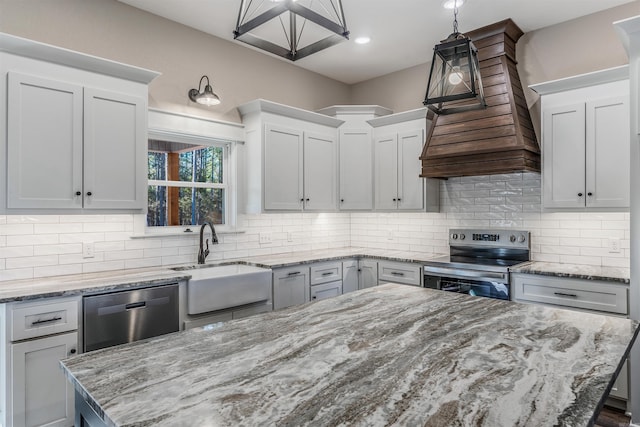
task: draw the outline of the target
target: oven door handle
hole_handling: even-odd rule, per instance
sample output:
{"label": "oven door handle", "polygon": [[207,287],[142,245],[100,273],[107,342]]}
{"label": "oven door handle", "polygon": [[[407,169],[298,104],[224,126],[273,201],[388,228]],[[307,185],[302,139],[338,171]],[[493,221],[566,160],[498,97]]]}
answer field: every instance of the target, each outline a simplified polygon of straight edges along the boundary
{"label": "oven door handle", "polygon": [[473,270],[468,270],[444,268],[440,267],[424,266],[424,275],[429,276],[429,275],[445,277],[461,278],[492,281],[499,281],[503,283],[508,283],[508,273],[501,273]]}

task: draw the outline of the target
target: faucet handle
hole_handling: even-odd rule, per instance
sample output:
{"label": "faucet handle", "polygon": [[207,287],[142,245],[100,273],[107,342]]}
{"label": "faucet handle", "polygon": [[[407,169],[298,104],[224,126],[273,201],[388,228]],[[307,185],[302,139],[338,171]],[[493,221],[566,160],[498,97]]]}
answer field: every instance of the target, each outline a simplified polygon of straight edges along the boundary
{"label": "faucet handle", "polygon": [[209,250],[209,240],[207,239],[206,238],[205,243],[206,247],[204,251],[204,254],[205,258],[209,255],[210,251]]}

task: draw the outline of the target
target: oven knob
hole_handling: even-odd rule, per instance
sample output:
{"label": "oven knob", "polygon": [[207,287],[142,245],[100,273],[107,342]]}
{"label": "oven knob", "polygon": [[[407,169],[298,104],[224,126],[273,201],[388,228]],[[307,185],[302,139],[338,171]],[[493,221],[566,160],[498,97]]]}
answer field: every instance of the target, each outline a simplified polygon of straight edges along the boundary
{"label": "oven knob", "polygon": [[466,236],[464,236],[466,235],[461,233],[459,236],[460,241],[461,240],[464,240]]}
{"label": "oven knob", "polygon": [[458,235],[454,233],[452,235],[451,233],[451,238],[452,240],[456,240],[458,237]]}
{"label": "oven knob", "polygon": [[510,235],[510,242],[514,243],[515,241],[516,243],[516,236],[514,235]]}
{"label": "oven knob", "polygon": [[520,235],[518,238],[518,242],[520,243],[524,243],[526,239],[524,235]]}

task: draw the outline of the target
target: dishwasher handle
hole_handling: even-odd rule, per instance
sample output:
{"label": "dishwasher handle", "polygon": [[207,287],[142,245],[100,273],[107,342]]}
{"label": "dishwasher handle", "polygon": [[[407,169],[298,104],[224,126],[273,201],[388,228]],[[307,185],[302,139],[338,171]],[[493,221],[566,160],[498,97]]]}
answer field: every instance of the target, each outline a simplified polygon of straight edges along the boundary
{"label": "dishwasher handle", "polygon": [[141,302],[130,303],[125,305],[125,309],[128,310],[139,308],[144,308],[146,305],[146,301],[139,301]]}

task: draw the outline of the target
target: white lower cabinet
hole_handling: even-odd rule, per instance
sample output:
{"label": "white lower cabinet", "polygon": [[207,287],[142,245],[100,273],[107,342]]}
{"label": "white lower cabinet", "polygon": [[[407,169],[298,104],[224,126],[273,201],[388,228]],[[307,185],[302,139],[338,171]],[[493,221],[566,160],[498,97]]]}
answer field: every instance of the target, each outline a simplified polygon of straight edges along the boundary
{"label": "white lower cabinet", "polygon": [[11,345],[11,356],[12,366],[11,379],[12,407],[13,415],[11,425],[15,427],[26,426],[54,426],[67,427],[73,425],[74,413],[74,394],[73,387],[63,373],[58,361],[71,355],[77,347],[77,331],[19,343]]}
{"label": "white lower cabinet", "polygon": [[[578,311],[584,311],[616,316],[628,316],[628,286],[604,281],[588,280],[537,275],[531,274],[512,274],[511,278],[514,294],[514,301],[540,304],[559,307]],[[610,397],[625,400],[629,400],[628,379],[628,366],[625,362],[610,393]]]}
{"label": "white lower cabinet", "polygon": [[359,276],[359,271],[358,260],[349,260],[342,262],[342,292],[346,293],[358,290]]}
{"label": "white lower cabinet", "polygon": [[308,266],[301,265],[292,267],[277,269],[273,269],[273,308],[276,310],[308,302],[310,297],[310,271]]}
{"label": "white lower cabinet", "polygon": [[358,261],[359,269],[359,276],[358,289],[363,289],[376,286],[378,285],[378,261],[371,259],[362,259]]}
{"label": "white lower cabinet", "polygon": [[0,407],[1,411],[0,425],[18,427],[48,426],[63,427],[74,426],[74,392],[71,384],[64,375],[59,363],[63,359],[77,353],[78,343],[78,331],[79,297],[71,298],[50,298],[32,301],[11,303],[0,306],[0,319],[2,342],[2,349],[0,353],[1,369]]}
{"label": "white lower cabinet", "polygon": [[341,295],[343,292],[342,285],[342,281],[340,280],[312,286],[311,285],[310,296],[311,301],[315,301],[333,297]]}
{"label": "white lower cabinet", "polygon": [[387,261],[380,261],[378,264],[378,280],[381,284],[387,282],[404,284],[416,286],[422,286],[422,265],[403,262]]}

